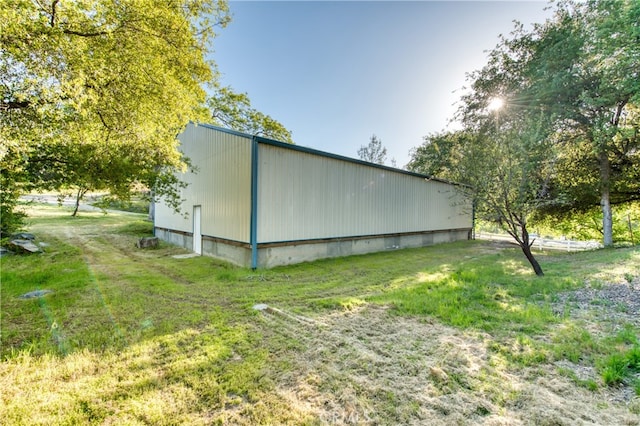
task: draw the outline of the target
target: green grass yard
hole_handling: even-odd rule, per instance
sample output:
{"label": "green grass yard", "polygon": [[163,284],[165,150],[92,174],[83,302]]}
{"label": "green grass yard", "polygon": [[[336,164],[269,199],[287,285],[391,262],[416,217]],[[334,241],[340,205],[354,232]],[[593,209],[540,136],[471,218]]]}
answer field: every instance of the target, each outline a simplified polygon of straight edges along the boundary
{"label": "green grass yard", "polygon": [[[152,232],[144,215],[87,213],[73,219],[63,207],[29,206],[30,230],[46,245],[44,254],[1,258],[2,360],[0,366],[0,421],[4,424],[367,424],[573,424],[583,422],[606,424],[640,424],[640,325],[636,306],[617,295],[640,293],[640,249],[636,247],[578,253],[539,253],[545,277],[535,277],[519,250],[477,241],[333,259],[254,272],[206,257],[179,259],[172,257],[185,251],[163,243],[157,250],[137,250],[135,240]],[[44,297],[24,300],[18,296],[40,288],[54,291]],[[251,309],[258,302],[270,305],[266,312]],[[606,296],[580,299],[586,293]]]}

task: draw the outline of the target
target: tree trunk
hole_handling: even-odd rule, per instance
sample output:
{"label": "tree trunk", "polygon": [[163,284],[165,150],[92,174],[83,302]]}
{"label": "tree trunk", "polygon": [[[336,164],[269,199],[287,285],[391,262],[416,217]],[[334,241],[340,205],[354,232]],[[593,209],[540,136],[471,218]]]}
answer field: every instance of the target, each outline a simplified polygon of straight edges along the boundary
{"label": "tree trunk", "polygon": [[531,246],[528,244],[520,244],[520,246],[525,256],[531,265],[533,269],[537,276],[543,276],[544,274],[542,269],[540,265],[533,255],[533,254],[531,250]]}
{"label": "tree trunk", "polygon": [[78,193],[76,197],[76,200],[74,209],[71,216],[74,217],[76,216],[79,209],[80,198],[79,193]]}
{"label": "tree trunk", "polygon": [[603,245],[610,248],[613,244],[613,234],[612,211],[610,201],[610,179],[611,165],[606,150],[602,149],[599,155],[601,186],[601,205],[603,216]]}
{"label": "tree trunk", "polygon": [[601,203],[603,215],[603,244],[605,247],[609,247],[613,246],[612,217],[612,213],[609,196],[609,191],[603,191],[601,195]]}
{"label": "tree trunk", "polygon": [[509,227],[506,228],[507,232],[513,237],[521,248],[525,256],[529,262],[537,276],[543,276],[544,274],[540,265],[533,255],[531,248],[532,242],[530,243],[529,234],[526,225],[526,221],[522,218],[511,217],[509,221],[510,222]]}
{"label": "tree trunk", "polygon": [[81,188],[79,188],[76,197],[75,207],[73,212],[71,216],[74,217],[78,214],[79,206],[80,202],[86,193],[88,191]]}

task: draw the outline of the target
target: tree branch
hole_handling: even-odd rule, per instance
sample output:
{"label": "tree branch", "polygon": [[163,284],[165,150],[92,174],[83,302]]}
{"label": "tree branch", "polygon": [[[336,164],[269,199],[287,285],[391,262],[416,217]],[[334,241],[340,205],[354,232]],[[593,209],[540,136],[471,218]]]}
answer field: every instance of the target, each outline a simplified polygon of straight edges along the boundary
{"label": "tree branch", "polygon": [[52,2],[51,9],[51,13],[50,26],[53,27],[54,27],[55,23],[56,11],[56,7],[59,0],[55,0]]}
{"label": "tree branch", "polygon": [[85,32],[84,32],[67,29],[63,29],[64,34],[80,36],[81,37],[96,37],[110,34],[110,32],[108,31]]}
{"label": "tree branch", "polygon": [[612,118],[611,123],[612,125],[617,127],[619,124],[620,118],[625,107],[628,101],[627,99],[622,99],[616,106],[616,110]]}
{"label": "tree branch", "polygon": [[31,106],[31,102],[27,101],[6,101],[8,102],[4,102],[0,103],[0,111],[5,110],[19,109],[23,109],[28,107]]}

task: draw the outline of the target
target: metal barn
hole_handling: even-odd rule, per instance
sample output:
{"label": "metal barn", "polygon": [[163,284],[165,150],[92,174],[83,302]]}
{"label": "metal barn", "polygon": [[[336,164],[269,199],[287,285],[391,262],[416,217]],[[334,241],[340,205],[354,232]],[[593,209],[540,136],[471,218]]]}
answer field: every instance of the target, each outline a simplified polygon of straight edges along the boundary
{"label": "metal barn", "polygon": [[155,234],[162,239],[202,254],[224,259],[236,264],[256,268],[295,263],[317,259],[428,245],[465,239],[469,239],[472,223],[471,205],[457,190],[454,184],[418,174],[207,125],[190,124],[179,137],[183,154],[190,159],[197,173],[186,173],[180,178],[189,184],[182,194],[184,201],[182,215],[159,202],[155,210]]}

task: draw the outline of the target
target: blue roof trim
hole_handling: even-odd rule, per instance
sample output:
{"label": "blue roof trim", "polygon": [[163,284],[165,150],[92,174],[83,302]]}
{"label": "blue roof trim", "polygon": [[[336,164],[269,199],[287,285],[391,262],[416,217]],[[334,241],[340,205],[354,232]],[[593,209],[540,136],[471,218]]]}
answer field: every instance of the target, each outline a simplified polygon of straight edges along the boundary
{"label": "blue roof trim", "polygon": [[250,139],[254,138],[259,143],[310,154],[366,166],[403,174],[433,181],[459,186],[467,186],[463,184],[454,182],[428,175],[409,171],[369,162],[328,152],[279,141],[255,135],[251,135],[241,132],[205,123],[193,123],[194,125]]}

